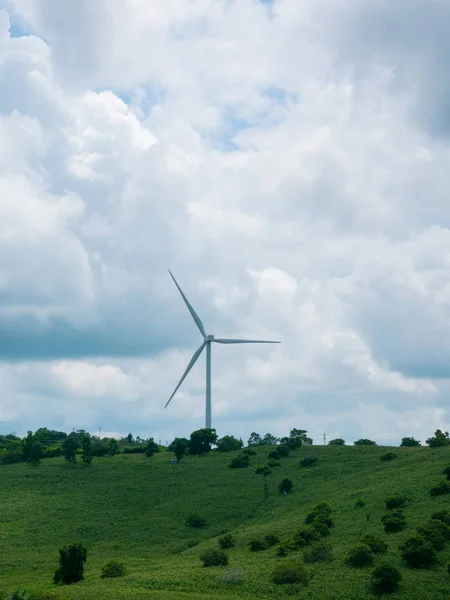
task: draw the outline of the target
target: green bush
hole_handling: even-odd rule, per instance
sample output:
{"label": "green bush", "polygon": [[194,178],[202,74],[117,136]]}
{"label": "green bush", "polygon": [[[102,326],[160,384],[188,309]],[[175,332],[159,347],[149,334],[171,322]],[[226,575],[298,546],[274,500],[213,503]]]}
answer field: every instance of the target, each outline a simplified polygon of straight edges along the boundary
{"label": "green bush", "polygon": [[416,440],[412,437],[403,437],[400,446],[403,447],[409,447],[420,446],[420,441]]}
{"label": "green bush", "polygon": [[280,455],[278,451],[276,450],[274,450],[269,452],[268,457],[270,459],[278,460],[280,457]]}
{"label": "green bush", "polygon": [[366,534],[360,538],[360,543],[366,545],[371,549],[374,554],[382,554],[387,552],[388,546],[381,537],[373,534]]}
{"label": "green bush", "polygon": [[385,533],[396,533],[404,530],[406,526],[406,522],[405,518],[402,513],[397,511],[397,512],[388,513],[384,515],[381,520],[384,526]]}
{"label": "green bush", "polygon": [[276,535],[272,534],[268,534],[264,536],[264,541],[266,548],[269,548],[276,545],[280,542],[279,538]]}
{"label": "green bush", "polygon": [[218,539],[218,543],[221,549],[228,549],[234,546],[234,543],[232,535],[228,534],[222,536]]}
{"label": "green bush", "polygon": [[422,537],[417,535],[409,538],[399,546],[402,558],[409,567],[414,568],[428,568],[437,562],[437,557],[436,552],[431,544]]}
{"label": "green bush", "polygon": [[185,526],[197,529],[202,528],[206,526],[206,520],[205,518],[195,514],[191,514],[186,518],[185,522]]}
{"label": "green bush", "polygon": [[266,545],[264,541],[260,540],[253,540],[249,541],[248,546],[249,550],[253,552],[266,550]]}
{"label": "green bush", "polygon": [[358,498],[355,502],[355,508],[361,508],[365,506],[365,500],[361,498]]}
{"label": "green bush", "polygon": [[294,536],[293,539],[297,548],[307,546],[319,540],[320,537],[317,531],[312,527],[306,527],[298,530]]}
{"label": "green bush", "polygon": [[273,468],[280,467],[281,465],[279,461],[271,460],[269,460],[267,465],[269,468]]}
{"label": "green bush", "polygon": [[357,544],[349,550],[345,561],[347,565],[351,566],[355,568],[361,568],[372,565],[374,560],[374,554],[370,547],[364,544]]}
{"label": "green bush", "polygon": [[395,459],[396,458],[396,454],[392,452],[388,452],[381,456],[380,459],[382,461],[390,461]]}
{"label": "green bush", "polygon": [[447,510],[443,510],[435,512],[431,515],[431,520],[436,520],[441,521],[447,525],[450,526],[450,515]]}
{"label": "green bush", "polygon": [[388,564],[381,564],[373,570],[371,577],[371,584],[373,593],[377,595],[390,594],[397,591],[399,583],[402,578],[400,571],[395,567]]}
{"label": "green bush", "polygon": [[293,487],[293,483],[290,479],[286,478],[281,481],[281,482],[278,487],[281,494],[286,495],[292,492]]}
{"label": "green bush", "polygon": [[250,458],[248,454],[241,454],[231,459],[229,466],[231,468],[244,468],[249,467],[250,463]]}
{"label": "green bush", "polygon": [[391,510],[396,509],[404,507],[407,501],[407,497],[405,495],[397,494],[395,495],[389,496],[385,501],[386,509]]}
{"label": "green bush", "polygon": [[279,557],[285,557],[288,553],[296,550],[297,549],[297,545],[294,539],[287,539],[289,540],[284,540],[280,542],[278,549],[277,547],[276,555]]}
{"label": "green bush", "polygon": [[124,563],[112,560],[102,566],[101,571],[101,578],[115,578],[122,577],[127,575],[127,570]]}
{"label": "green bush", "polygon": [[284,458],[288,456],[289,454],[289,447],[286,445],[281,445],[277,447],[277,452],[280,458]]}
{"label": "green bush", "polygon": [[63,547],[59,551],[60,556],[59,561],[60,566],[54,574],[53,581],[56,584],[66,584],[66,585],[78,582],[84,580],[84,564],[87,559],[87,549],[81,544],[74,544]]}
{"label": "green bush", "polygon": [[250,456],[255,456],[257,454],[256,451],[251,448],[245,448],[242,452],[242,454]]}
{"label": "green bush", "polygon": [[11,594],[6,596],[5,600],[28,600],[29,596],[26,590],[22,590],[18,588]]}
{"label": "green bush", "polygon": [[312,527],[320,536],[325,537],[330,534],[330,527],[329,523],[330,519],[320,515],[314,519],[311,525]]}
{"label": "green bush", "polygon": [[199,557],[202,562],[204,567],[221,566],[228,566],[228,557],[223,551],[211,549],[212,550],[207,550]]}
{"label": "green bush", "polygon": [[437,484],[430,489],[429,492],[430,496],[434,498],[441,495],[445,495],[450,493],[450,484],[447,483],[443,480]]}
{"label": "green bush", "polygon": [[314,466],[317,462],[318,459],[315,457],[307,457],[300,461],[299,460],[299,465],[302,467],[308,468]]}
{"label": "green bush", "polygon": [[305,563],[331,562],[333,560],[332,551],[332,547],[328,544],[320,543],[322,544],[315,544],[310,548],[304,551],[303,555]]}
{"label": "green bush", "polygon": [[432,519],[425,525],[418,528],[418,533],[433,546],[436,551],[441,551],[445,548],[446,542],[450,540],[450,527],[441,521]]}
{"label": "green bush", "polygon": [[304,564],[298,561],[292,561],[276,565],[272,572],[272,580],[274,584],[279,585],[300,583],[306,585],[308,580],[307,577],[307,572]]}
{"label": "green bush", "polygon": [[266,476],[270,474],[271,473],[270,469],[268,465],[263,465],[265,466],[259,466],[255,469],[255,473],[258,474],[262,474]]}
{"label": "green bush", "polygon": [[305,518],[305,524],[312,524],[317,518],[323,521],[329,526],[327,527],[332,527],[334,524],[331,518],[332,509],[326,502],[321,502],[316,504],[310,512],[308,512]]}

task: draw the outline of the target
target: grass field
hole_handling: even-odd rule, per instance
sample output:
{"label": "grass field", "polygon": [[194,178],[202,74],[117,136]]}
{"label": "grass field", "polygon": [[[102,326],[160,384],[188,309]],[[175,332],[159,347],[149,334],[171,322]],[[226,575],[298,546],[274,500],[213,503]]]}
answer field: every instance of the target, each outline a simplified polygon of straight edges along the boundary
{"label": "grass field", "polygon": [[[186,599],[201,600],[237,598],[248,600],[292,597],[313,600],[361,600],[374,597],[369,586],[371,568],[353,569],[344,563],[347,550],[366,532],[381,534],[389,546],[389,553],[375,562],[386,561],[399,567],[403,577],[399,590],[392,598],[407,600],[450,599],[450,577],[446,569],[450,559],[450,547],[439,554],[440,564],[428,570],[412,570],[402,565],[397,546],[437,510],[450,507],[450,495],[431,499],[427,491],[442,478],[441,470],[450,463],[450,450],[446,448],[395,448],[396,460],[381,463],[380,457],[387,449],[379,447],[301,447],[283,460],[268,478],[269,496],[265,503],[262,476],[255,474],[255,466],[265,463],[270,448],[259,448],[249,469],[229,469],[228,465],[234,453],[187,457],[178,465],[170,464],[171,454],[161,453],[149,459],[142,455],[120,455],[93,460],[91,467],[67,464],[62,458],[46,459],[36,468],[23,464],[0,466],[0,593],[10,593],[19,587],[39,593],[41,598],[92,600]],[[276,556],[276,547],[260,552],[249,552],[248,541],[272,532],[282,539],[290,537],[302,524],[308,510],[318,501],[325,501],[332,506],[335,526],[327,540],[333,547],[334,561],[308,565],[309,583],[306,587],[274,586],[270,577],[273,566],[284,560]],[[89,549],[84,581],[70,586],[54,586],[51,579],[58,565],[59,546],[79,541]],[[217,580],[227,569],[202,567],[199,556],[205,548],[218,548],[217,537],[224,531],[232,533],[237,545],[227,551],[230,566],[245,570],[245,581],[232,587]],[[384,499],[394,493],[406,493],[410,500],[404,510],[408,527],[401,533],[385,534],[380,520],[385,511]],[[126,577],[108,580],[99,578],[101,566],[110,559],[125,561],[129,571]],[[201,530],[188,529],[183,522],[190,513],[197,513],[207,518],[207,527]],[[277,485],[285,476],[294,481],[294,491],[286,496],[280,495]],[[309,469],[301,468],[297,463],[306,456],[318,457],[317,465]],[[364,499],[365,505],[359,509],[354,506],[358,498]],[[291,555],[301,558],[301,550]]]}

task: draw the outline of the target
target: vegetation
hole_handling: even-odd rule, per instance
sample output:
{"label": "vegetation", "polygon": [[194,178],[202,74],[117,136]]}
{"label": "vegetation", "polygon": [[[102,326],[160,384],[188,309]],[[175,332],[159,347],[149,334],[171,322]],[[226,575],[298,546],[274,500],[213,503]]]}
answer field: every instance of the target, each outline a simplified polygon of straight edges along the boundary
{"label": "vegetation", "polygon": [[112,560],[102,566],[101,571],[101,578],[115,578],[122,577],[127,575],[127,570],[125,564],[122,562]]}
{"label": "vegetation", "polygon": [[362,438],[354,442],[354,445],[362,446],[369,445],[377,445],[376,442],[366,438]]}
{"label": "vegetation", "polygon": [[364,544],[357,544],[350,549],[347,556],[346,560],[346,564],[352,567],[357,568],[366,567],[372,565],[375,557],[373,552],[370,547]]}
{"label": "vegetation", "polygon": [[228,557],[224,552],[219,550],[211,549],[212,550],[207,550],[201,554],[200,559],[202,562],[204,567],[224,566],[228,566]]}
{"label": "vegetation", "polygon": [[341,438],[335,438],[337,439],[330,440],[328,443],[328,445],[345,445],[345,440]]}
{"label": "vegetation", "polygon": [[439,429],[435,431],[435,435],[431,437],[426,440],[426,444],[433,448],[449,446],[450,442],[449,433],[447,432],[443,432]]}
{"label": "vegetation", "polygon": [[420,441],[416,440],[412,437],[405,437],[403,438],[402,438],[400,446],[403,447],[413,447],[420,446]]}
{"label": "vegetation", "polygon": [[87,559],[87,550],[81,543],[66,546],[60,549],[59,552],[60,556],[59,561],[60,566],[54,574],[53,581],[56,584],[63,584],[68,585],[84,580],[84,564]]}
{"label": "vegetation", "polygon": [[[395,593],[398,600],[446,599],[450,597],[450,578],[447,573],[450,556],[448,496],[430,496],[429,491],[440,479],[441,470],[448,464],[448,447],[404,447],[395,449],[396,460],[383,464],[380,459],[390,448],[334,444],[312,448],[306,442],[295,448],[290,447],[279,468],[263,478],[255,473],[256,464],[267,465],[268,454],[283,445],[263,444],[249,448],[253,469],[229,469],[230,460],[248,449],[221,451],[211,442],[209,451],[198,455],[189,453],[189,436],[180,439],[186,451],[179,467],[169,465],[175,449],[159,449],[149,460],[145,455],[147,440],[126,436],[110,447],[110,439],[90,435],[91,465],[85,469],[82,460],[82,441],[86,434],[80,431],[70,437],[77,442],[76,463],[65,461],[61,446],[69,436],[48,437],[32,432],[33,442],[42,446],[41,462],[34,469],[22,450],[32,447],[26,439],[11,435],[0,438],[0,456],[19,455],[19,462],[0,465],[0,537],[2,541],[2,565],[0,569],[0,598],[21,598],[29,600],[132,600],[154,599],[189,600],[239,600],[297,598],[347,600],[369,600],[375,594]],[[75,541],[88,550],[83,577],[76,585],[52,585],[59,549]],[[373,555],[373,566],[355,568],[345,562],[356,543],[368,549],[356,556]],[[102,568],[112,561],[127,566],[127,577],[102,578]],[[201,557],[213,549],[226,555],[217,564],[204,569]],[[404,522],[404,528],[386,535],[382,518],[386,511],[387,518]],[[409,499],[403,508],[386,509],[386,499],[401,496]],[[314,469],[298,469],[298,462],[313,454],[319,458]],[[285,478],[293,482],[292,492],[285,496],[279,493],[278,484]],[[265,551],[250,552],[247,546],[252,539],[261,543]],[[274,570],[283,572],[275,584]],[[359,500],[365,508],[354,509]]]}
{"label": "vegetation", "polygon": [[396,458],[396,454],[393,452],[389,452],[384,454],[380,457],[381,462],[382,461],[385,462],[393,460]]}

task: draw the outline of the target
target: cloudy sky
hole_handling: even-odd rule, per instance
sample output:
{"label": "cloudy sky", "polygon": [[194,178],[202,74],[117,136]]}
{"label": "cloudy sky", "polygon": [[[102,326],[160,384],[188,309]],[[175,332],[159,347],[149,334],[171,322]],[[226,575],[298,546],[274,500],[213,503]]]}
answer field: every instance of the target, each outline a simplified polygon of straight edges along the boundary
{"label": "cloudy sky", "polygon": [[280,346],[213,347],[213,424],[220,434],[248,435],[252,430],[283,435],[292,427],[306,428],[317,442],[325,430],[329,438],[396,440],[409,434],[423,440],[439,428],[450,428],[448,404],[450,368],[450,83],[447,60],[450,49],[450,3],[439,0],[163,0],[0,0],[0,433],[45,427],[138,434],[168,440],[204,426],[204,357],[200,359],[167,410],[165,404],[201,338],[166,269],[171,269],[211,334],[283,340]]}

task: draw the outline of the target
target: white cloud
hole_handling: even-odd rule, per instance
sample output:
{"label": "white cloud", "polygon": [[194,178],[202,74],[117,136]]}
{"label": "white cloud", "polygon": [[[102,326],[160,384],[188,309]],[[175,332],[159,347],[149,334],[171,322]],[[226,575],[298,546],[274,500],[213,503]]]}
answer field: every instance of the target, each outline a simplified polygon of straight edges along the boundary
{"label": "white cloud", "polygon": [[[375,1],[367,3],[279,0],[270,6],[253,1],[175,0],[159,4],[130,0],[59,2],[55,0],[0,0],[0,75],[0,229],[0,334],[4,373],[0,404],[2,427],[23,431],[32,425],[97,427],[101,420],[105,429],[165,436],[184,434],[203,423],[204,363],[195,367],[167,411],[162,408],[201,339],[165,269],[171,267],[209,330],[218,335],[283,340],[280,347],[214,347],[213,389],[217,427],[243,435],[258,427],[281,434],[294,425],[314,431],[327,427],[337,435],[398,438],[413,431],[423,438],[450,420],[445,405],[449,373],[449,289],[450,225],[447,206],[448,140],[425,125],[429,103],[415,81],[439,80],[444,68],[432,51],[431,33],[422,35],[423,62],[408,59],[408,50],[418,12],[401,28],[394,5]],[[398,24],[400,35],[383,33],[383,52],[378,52],[384,22]],[[365,44],[369,4],[375,33]],[[17,35],[9,36],[9,14]]]}

